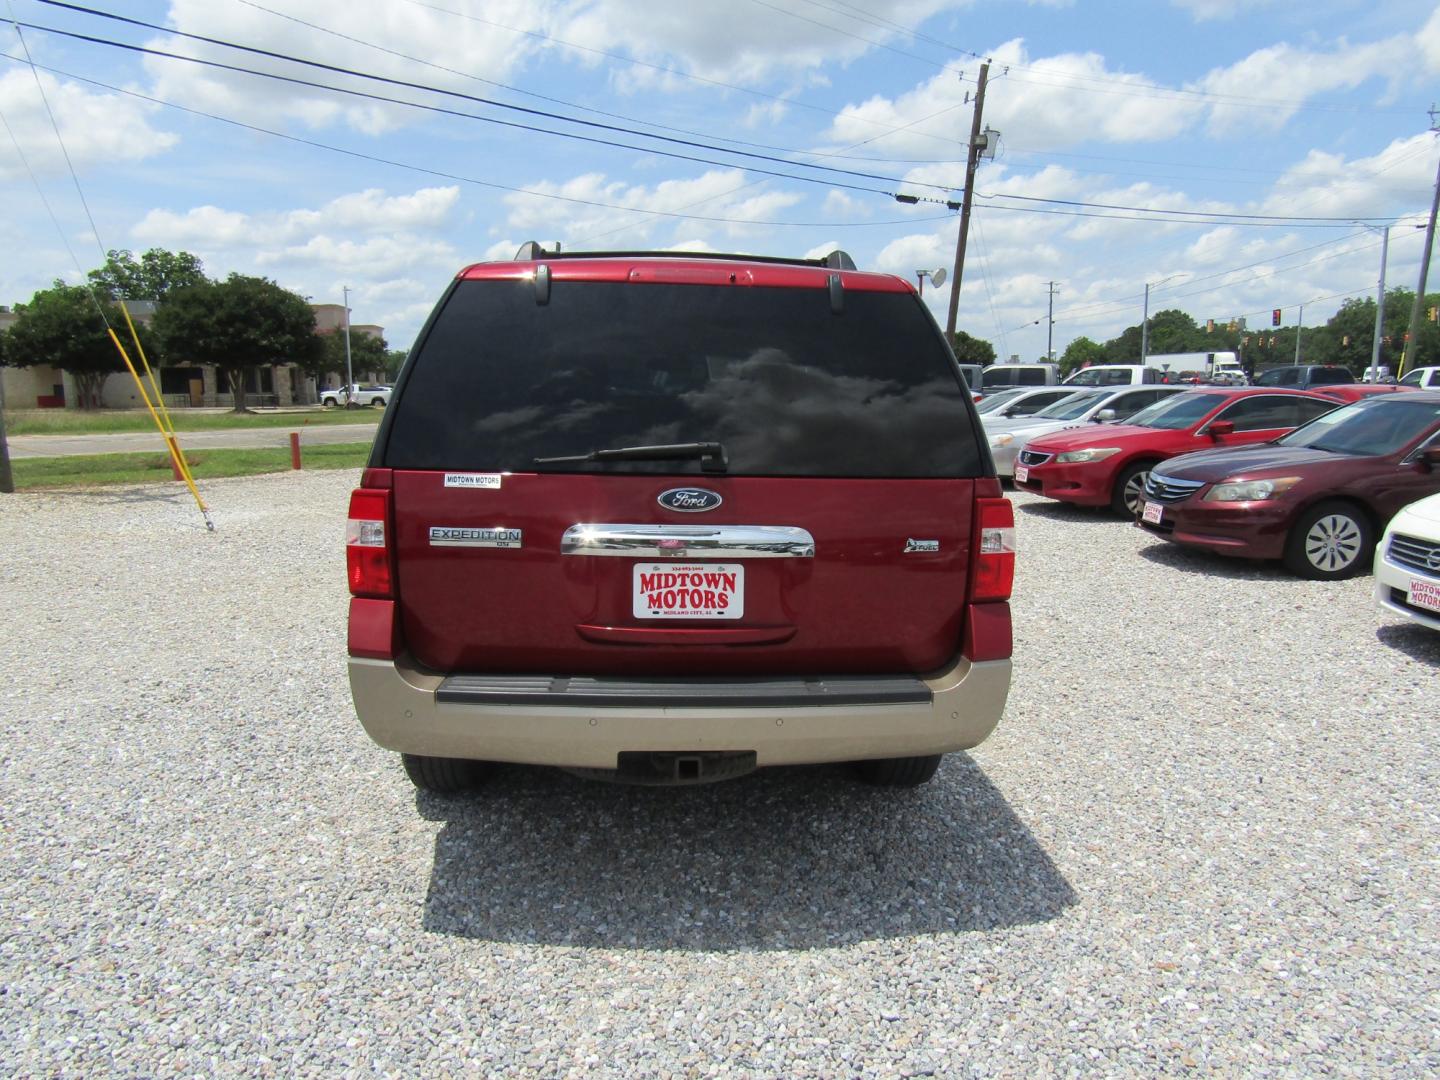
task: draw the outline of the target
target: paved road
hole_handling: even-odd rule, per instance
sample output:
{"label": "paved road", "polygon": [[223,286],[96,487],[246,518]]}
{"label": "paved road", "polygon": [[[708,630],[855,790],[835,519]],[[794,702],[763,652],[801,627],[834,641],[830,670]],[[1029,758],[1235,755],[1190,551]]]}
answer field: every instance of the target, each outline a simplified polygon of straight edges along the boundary
{"label": "paved road", "polygon": [[[258,428],[181,432],[177,436],[183,449],[288,447],[290,431],[302,431],[302,445],[370,443],[378,427],[372,423],[334,425],[308,427],[299,422],[293,427]],[[163,441],[156,431],[130,433],[79,435],[32,435],[12,436],[7,440],[12,459],[155,451],[165,451]]]}

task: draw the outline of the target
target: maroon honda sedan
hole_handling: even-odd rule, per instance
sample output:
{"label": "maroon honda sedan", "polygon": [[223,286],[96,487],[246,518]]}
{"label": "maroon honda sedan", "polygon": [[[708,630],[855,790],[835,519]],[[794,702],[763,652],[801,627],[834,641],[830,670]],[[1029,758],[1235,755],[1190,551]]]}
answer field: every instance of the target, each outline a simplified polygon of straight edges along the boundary
{"label": "maroon honda sedan", "polygon": [[1412,501],[1440,491],[1440,391],[1370,396],[1330,412],[1272,442],[1257,446],[1210,450],[1177,457],[1156,466],[1149,474],[1136,523],[1166,540],[1227,555],[1259,559],[1280,559],[1298,575],[1324,580],[1348,577],[1369,566],[1375,539],[1395,512]]}

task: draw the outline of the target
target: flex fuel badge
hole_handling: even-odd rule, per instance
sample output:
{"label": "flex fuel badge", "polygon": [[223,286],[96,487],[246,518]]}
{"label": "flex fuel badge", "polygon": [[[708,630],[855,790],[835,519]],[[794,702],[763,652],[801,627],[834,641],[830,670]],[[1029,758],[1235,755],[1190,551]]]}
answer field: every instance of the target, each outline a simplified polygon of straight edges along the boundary
{"label": "flex fuel badge", "polygon": [[509,549],[523,547],[523,530],[502,527],[486,528],[432,526],[429,530],[429,542],[431,546],[491,548]]}

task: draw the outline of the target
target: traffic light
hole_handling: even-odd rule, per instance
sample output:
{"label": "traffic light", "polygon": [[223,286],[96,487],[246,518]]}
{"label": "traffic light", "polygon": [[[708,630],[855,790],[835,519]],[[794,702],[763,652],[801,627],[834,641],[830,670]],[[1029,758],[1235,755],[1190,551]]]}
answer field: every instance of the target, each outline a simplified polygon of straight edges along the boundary
{"label": "traffic light", "polygon": [[1272,327],[1278,327],[1281,325],[1281,315],[1282,309],[1277,308],[1272,310]]}
{"label": "traffic light", "polygon": [[1350,344],[1350,336],[1347,334],[1342,336],[1342,345],[1348,347]]}
{"label": "traffic light", "polygon": [[[1213,319],[1207,319],[1206,328],[1206,333],[1213,333],[1215,324]],[[1432,313],[1434,310],[1432,307]],[[1433,313],[1432,315],[1432,321],[1433,319]]]}
{"label": "traffic light", "polygon": [[1430,322],[1437,322],[1437,315],[1440,315],[1440,306],[1433,305],[1428,308],[1427,315]]}

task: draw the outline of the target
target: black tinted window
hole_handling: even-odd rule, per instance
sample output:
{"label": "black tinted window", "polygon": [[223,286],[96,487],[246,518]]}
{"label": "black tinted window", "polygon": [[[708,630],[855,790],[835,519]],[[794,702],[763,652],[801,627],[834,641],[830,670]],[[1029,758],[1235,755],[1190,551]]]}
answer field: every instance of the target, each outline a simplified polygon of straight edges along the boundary
{"label": "black tinted window", "polygon": [[621,283],[554,283],[548,305],[536,304],[533,284],[526,282],[460,282],[411,363],[392,420],[382,462],[395,468],[698,473],[698,461],[626,461],[538,466],[533,459],[630,446],[720,441],[728,453],[730,474],[764,475],[937,477],[978,475],[983,466],[960,376],[935,327],[912,295],[847,292],[842,315],[833,314],[825,290]]}
{"label": "black tinted window", "polygon": [[1348,370],[1341,368],[1314,368],[1310,375],[1310,385],[1321,385],[1346,384],[1355,382],[1353,376]]}
{"label": "black tinted window", "polygon": [[[1298,405],[1306,399],[1279,395],[1263,395],[1242,398],[1218,414],[1215,420],[1233,422],[1236,431],[1253,431],[1294,427],[1303,421]],[[1318,414],[1310,411],[1303,419],[1309,419]]]}

